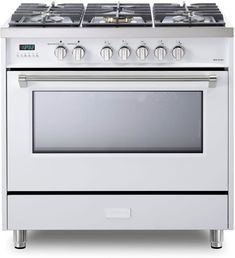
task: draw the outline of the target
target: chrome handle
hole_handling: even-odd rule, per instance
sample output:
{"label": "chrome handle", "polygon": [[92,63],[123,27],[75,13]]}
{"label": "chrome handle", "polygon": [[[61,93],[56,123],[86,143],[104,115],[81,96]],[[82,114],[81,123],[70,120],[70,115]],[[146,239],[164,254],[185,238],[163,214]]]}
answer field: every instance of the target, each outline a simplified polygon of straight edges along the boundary
{"label": "chrome handle", "polygon": [[90,81],[88,82],[95,81],[118,81],[116,82],[125,81],[132,81],[136,82],[140,81],[153,82],[208,82],[210,88],[214,88],[216,86],[217,76],[215,75],[104,75],[48,75],[24,75],[22,74],[18,76],[19,86],[23,88],[28,86],[28,82],[32,81],[39,82],[44,82],[53,81],[60,82],[67,81],[71,82],[80,81]]}

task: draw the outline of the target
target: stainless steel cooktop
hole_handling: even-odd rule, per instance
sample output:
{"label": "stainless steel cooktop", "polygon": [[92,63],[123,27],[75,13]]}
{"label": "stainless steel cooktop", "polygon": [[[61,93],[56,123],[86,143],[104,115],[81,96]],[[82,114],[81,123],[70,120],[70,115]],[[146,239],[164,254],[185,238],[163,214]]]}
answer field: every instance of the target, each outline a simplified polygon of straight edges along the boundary
{"label": "stainless steel cooktop", "polygon": [[194,4],[187,6],[184,2],[182,5],[178,4],[164,3],[155,3],[151,12],[151,7],[149,4],[141,3],[136,4],[132,3],[119,3],[121,2],[102,4],[87,4],[86,10],[83,4],[72,3],[64,4],[57,4],[53,3],[49,6],[45,4],[33,3],[29,3],[21,4],[13,14],[9,23],[10,26],[64,26],[101,27],[108,26],[118,27],[125,26],[153,26],[153,24],[156,26],[224,26],[225,24],[222,14],[216,4],[212,3]]}

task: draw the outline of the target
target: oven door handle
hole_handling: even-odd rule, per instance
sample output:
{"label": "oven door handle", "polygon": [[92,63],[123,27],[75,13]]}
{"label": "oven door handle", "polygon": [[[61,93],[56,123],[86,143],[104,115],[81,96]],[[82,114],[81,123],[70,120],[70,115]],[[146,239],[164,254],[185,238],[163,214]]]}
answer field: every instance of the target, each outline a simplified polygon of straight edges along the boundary
{"label": "oven door handle", "polygon": [[140,75],[84,75],[28,75],[22,74],[18,76],[19,85],[23,88],[28,87],[28,82],[50,82],[48,81],[57,82],[62,82],[64,81],[69,82],[86,81],[90,82],[105,81],[110,81],[115,82],[126,81],[137,82],[141,81],[150,82],[208,82],[208,87],[213,89],[216,85],[217,77],[216,75],[144,75],[146,76]]}

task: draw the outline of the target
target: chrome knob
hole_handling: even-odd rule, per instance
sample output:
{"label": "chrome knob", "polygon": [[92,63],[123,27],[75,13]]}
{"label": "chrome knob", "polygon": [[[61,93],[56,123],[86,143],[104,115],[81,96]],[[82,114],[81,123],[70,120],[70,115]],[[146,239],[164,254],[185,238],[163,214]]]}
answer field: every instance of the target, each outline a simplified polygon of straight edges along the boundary
{"label": "chrome knob", "polygon": [[173,48],[172,53],[173,57],[178,61],[180,61],[185,54],[185,52],[184,48],[180,46],[177,46]]}
{"label": "chrome knob", "polygon": [[67,54],[67,49],[63,46],[59,46],[55,49],[54,53],[58,60],[63,60],[63,59]]}
{"label": "chrome knob", "polygon": [[140,46],[137,50],[136,53],[137,57],[141,60],[145,60],[147,57],[149,53],[149,52],[148,48],[144,46]]}
{"label": "chrome knob", "polygon": [[109,61],[111,58],[113,54],[113,51],[111,47],[103,47],[101,50],[100,54],[101,56],[104,60],[105,61]]}
{"label": "chrome knob", "polygon": [[119,55],[122,60],[125,61],[127,60],[131,53],[130,48],[126,47],[121,47],[119,50]]}
{"label": "chrome knob", "polygon": [[156,48],[154,53],[156,58],[160,61],[162,61],[165,57],[167,53],[166,48],[162,46],[160,46]]}
{"label": "chrome knob", "polygon": [[72,53],[75,60],[78,61],[82,60],[84,58],[85,54],[85,49],[83,47],[79,46],[78,46],[74,48]]}

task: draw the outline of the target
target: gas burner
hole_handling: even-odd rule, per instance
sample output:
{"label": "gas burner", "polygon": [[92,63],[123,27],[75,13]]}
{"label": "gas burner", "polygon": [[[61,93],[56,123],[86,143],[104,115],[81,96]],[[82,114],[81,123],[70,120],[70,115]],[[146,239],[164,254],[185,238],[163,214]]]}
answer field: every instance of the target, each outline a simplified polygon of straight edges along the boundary
{"label": "gas burner", "polygon": [[211,3],[199,4],[193,4],[187,7],[184,2],[184,5],[174,4],[154,4],[153,11],[154,18],[155,22],[155,26],[226,26],[224,21],[223,16],[220,11],[216,4]]}
{"label": "gas burner", "polygon": [[118,17],[120,18],[112,17],[96,17],[92,18],[91,23],[96,24],[114,24],[114,25],[118,23],[127,24],[143,24],[145,23],[142,17],[137,17],[133,16],[135,17]]}
{"label": "gas burner", "polygon": [[173,22],[188,22],[189,20],[190,18],[191,20],[191,22],[203,22],[205,21],[205,17],[200,16],[198,15],[194,15],[188,16],[188,14],[184,15],[182,15],[174,16],[172,18]]}
{"label": "gas burner", "polygon": [[194,22],[204,22],[205,21],[205,17],[198,15],[194,14],[196,15],[192,15],[191,17],[191,21]]}
{"label": "gas burner", "polygon": [[43,22],[63,22],[64,20],[64,18],[60,16],[56,15],[58,16],[51,14],[46,14],[48,15],[40,14],[42,15],[33,16],[26,19],[25,22],[38,22],[36,23]]}
{"label": "gas burner", "polygon": [[151,26],[152,24],[150,5],[148,4],[122,4],[118,2],[117,4],[88,4],[84,17],[82,26]]}
{"label": "gas burner", "polygon": [[84,6],[81,4],[60,4],[56,5],[53,1],[52,4],[49,6],[42,4],[21,4],[12,16],[11,20],[9,24],[11,26],[79,26],[81,21],[84,10]]}

